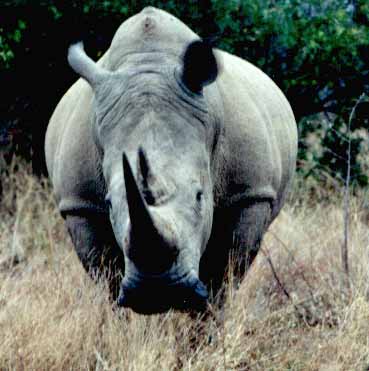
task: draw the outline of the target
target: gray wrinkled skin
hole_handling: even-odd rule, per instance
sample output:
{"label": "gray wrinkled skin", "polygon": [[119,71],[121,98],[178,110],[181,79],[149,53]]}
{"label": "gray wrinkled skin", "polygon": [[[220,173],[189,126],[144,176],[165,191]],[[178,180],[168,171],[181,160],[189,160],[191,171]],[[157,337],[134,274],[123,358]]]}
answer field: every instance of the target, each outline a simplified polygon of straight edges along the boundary
{"label": "gray wrinkled skin", "polygon": [[[262,72],[247,62],[219,50],[214,50],[215,61],[202,55],[187,60],[184,56],[198,36],[177,19],[165,12],[149,7],[123,23],[116,33],[109,49],[97,64],[85,54],[81,43],[70,47],[68,58],[70,65],[83,79],[78,80],[63,97],[51,118],[46,137],[46,156],[48,169],[60,211],[65,219],[78,255],[87,271],[99,274],[107,267],[114,298],[120,286],[119,303],[144,313],[158,312],[172,308],[198,308],[207,302],[207,289],[218,290],[228,266],[229,255],[237,258],[235,273],[240,279],[256,254],[264,232],[280,211],[295,169],[297,141],[296,126],[290,106],[278,87]],[[218,74],[207,73],[212,67]]]}

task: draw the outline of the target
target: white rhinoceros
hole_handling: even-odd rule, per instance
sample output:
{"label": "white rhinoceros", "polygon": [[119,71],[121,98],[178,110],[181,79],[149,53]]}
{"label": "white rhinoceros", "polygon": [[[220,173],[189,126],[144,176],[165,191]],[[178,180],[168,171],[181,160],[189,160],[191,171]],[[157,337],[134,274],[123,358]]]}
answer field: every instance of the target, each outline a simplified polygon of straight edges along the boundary
{"label": "white rhinoceros", "polygon": [[46,160],[59,209],[65,220],[77,253],[85,269],[95,276],[103,272],[109,275],[113,297],[120,287],[118,303],[143,313],[152,313],[174,308],[203,308],[208,299],[208,289],[216,293],[223,281],[232,256],[234,273],[240,280],[257,252],[263,235],[282,207],[295,170],[297,143],[296,124],[290,105],[278,87],[261,71],[251,64],[231,54],[213,49],[178,19],[163,11],[149,7],[122,23],[116,33],[110,47],[103,57],[96,63],[85,54],[81,43],[71,46],[68,57],[71,67],[82,77],[65,94],[52,116],[46,136]]}

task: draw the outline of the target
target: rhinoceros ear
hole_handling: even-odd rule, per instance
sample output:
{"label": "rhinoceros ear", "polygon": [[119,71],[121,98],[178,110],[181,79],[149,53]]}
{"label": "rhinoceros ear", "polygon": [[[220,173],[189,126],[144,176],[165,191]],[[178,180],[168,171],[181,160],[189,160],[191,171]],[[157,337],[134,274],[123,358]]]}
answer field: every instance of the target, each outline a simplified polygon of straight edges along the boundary
{"label": "rhinoceros ear", "polygon": [[68,52],[68,61],[73,70],[82,77],[93,87],[100,83],[109,73],[97,65],[91,58],[87,56],[84,50],[83,42],[79,42],[70,46]]}
{"label": "rhinoceros ear", "polygon": [[201,40],[196,40],[189,45],[183,55],[183,61],[182,80],[186,87],[193,92],[200,93],[203,87],[215,81],[218,75],[219,69],[218,63],[212,48],[211,41]]}

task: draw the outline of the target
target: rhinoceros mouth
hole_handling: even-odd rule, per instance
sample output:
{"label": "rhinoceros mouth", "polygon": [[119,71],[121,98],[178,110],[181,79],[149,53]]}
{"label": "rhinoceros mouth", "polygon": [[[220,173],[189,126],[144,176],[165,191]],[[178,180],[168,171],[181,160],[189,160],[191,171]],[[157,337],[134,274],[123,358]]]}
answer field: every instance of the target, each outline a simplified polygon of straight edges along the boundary
{"label": "rhinoceros mouth", "polygon": [[173,309],[183,311],[203,311],[207,308],[208,292],[205,286],[196,276],[194,272],[179,277],[175,280],[170,281],[167,277],[157,278],[152,277],[133,281],[124,278],[117,303],[120,307],[129,307],[139,313],[146,314],[161,313]]}

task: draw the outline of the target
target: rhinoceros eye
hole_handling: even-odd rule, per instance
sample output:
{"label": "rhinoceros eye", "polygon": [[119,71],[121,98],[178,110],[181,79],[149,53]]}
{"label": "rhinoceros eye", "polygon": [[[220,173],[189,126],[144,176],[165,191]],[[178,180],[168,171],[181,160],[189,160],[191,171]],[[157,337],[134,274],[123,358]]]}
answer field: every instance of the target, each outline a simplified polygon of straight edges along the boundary
{"label": "rhinoceros eye", "polygon": [[105,202],[109,209],[113,208],[112,207],[112,204],[110,195],[108,193],[105,198]]}
{"label": "rhinoceros eye", "polygon": [[196,199],[198,203],[202,202],[203,198],[203,194],[202,190],[199,190],[196,194]]}

